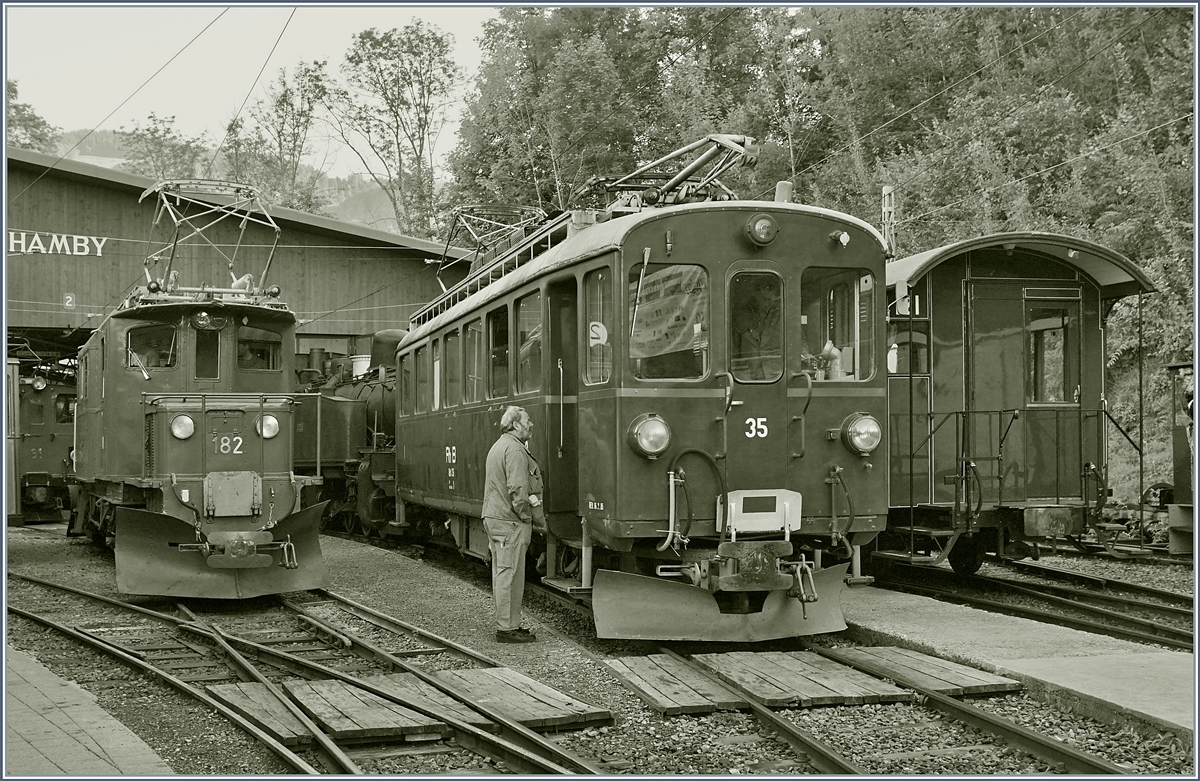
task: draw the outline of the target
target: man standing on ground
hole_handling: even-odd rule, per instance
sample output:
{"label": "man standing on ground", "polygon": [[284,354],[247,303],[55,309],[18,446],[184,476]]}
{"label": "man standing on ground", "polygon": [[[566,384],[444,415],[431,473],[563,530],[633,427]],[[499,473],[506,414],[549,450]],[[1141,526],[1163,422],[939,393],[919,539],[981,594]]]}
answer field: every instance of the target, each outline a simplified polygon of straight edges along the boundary
{"label": "man standing on ground", "polygon": [[520,626],[525,574],[525,554],[530,544],[535,517],[544,517],[541,508],[542,479],[539,466],[527,448],[533,425],[527,412],[522,407],[510,406],[505,409],[500,422],[502,433],[490,450],[486,462],[484,501],[482,513],[492,560],[492,581],[497,625],[496,640],[505,643],[528,643],[537,640],[533,634]]}

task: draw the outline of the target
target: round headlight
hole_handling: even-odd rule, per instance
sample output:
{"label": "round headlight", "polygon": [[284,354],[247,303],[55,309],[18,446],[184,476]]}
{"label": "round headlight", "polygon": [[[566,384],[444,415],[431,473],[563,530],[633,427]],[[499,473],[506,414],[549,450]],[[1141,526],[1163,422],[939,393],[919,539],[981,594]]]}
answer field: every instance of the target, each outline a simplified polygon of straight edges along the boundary
{"label": "round headlight", "polygon": [[773,241],[778,231],[778,226],[775,220],[769,214],[760,213],[752,216],[745,225],[745,231],[748,238],[759,247],[764,246]]}
{"label": "round headlight", "polygon": [[33,388],[37,391],[44,390],[47,386],[47,380],[43,377],[37,376],[33,378],[32,383]]}
{"label": "round headlight", "polygon": [[279,432],[279,424],[277,419],[273,416],[268,414],[256,420],[256,431],[265,439],[270,439],[276,436]]}
{"label": "round headlight", "polygon": [[635,418],[630,427],[627,439],[632,449],[640,455],[649,459],[654,459],[666,451],[670,444],[671,438],[670,428],[664,419],[653,413],[645,413]]}
{"label": "round headlight", "polygon": [[847,448],[862,455],[867,455],[878,447],[882,439],[882,430],[878,421],[870,415],[863,413],[857,413],[847,418],[843,424],[843,442]]}
{"label": "round headlight", "polygon": [[188,415],[178,415],[171,421],[170,428],[172,435],[181,440],[185,440],[193,435],[195,428],[194,421]]}

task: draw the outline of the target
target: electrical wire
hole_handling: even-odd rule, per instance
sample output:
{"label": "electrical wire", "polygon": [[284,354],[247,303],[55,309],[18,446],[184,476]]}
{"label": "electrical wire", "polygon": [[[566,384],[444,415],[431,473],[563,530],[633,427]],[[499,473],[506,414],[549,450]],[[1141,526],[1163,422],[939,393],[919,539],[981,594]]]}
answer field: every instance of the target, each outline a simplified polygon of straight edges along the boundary
{"label": "electrical wire", "polygon": [[[1024,41],[980,67],[971,73],[859,137],[855,142],[860,142],[919,109],[934,100],[942,96],[1015,53],[1021,51],[1040,38],[1052,32],[1084,12],[1082,8],[1074,14],[1051,27]],[[810,165],[798,173],[792,181],[819,166],[853,147],[855,143],[849,143],[830,153],[820,160]],[[759,194],[760,199],[774,190],[773,186]],[[818,112],[826,117],[832,119],[826,112]]]}
{"label": "electrical wire", "polygon": [[[1165,9],[1160,9],[1137,23],[1120,32],[1101,47],[1080,61],[1074,66],[1049,83],[1044,85],[1027,99],[989,124],[993,126],[1000,121],[1012,118],[1022,109],[1035,101],[1050,88],[1076,73],[1091,61],[1126,37],[1164,12]],[[936,166],[940,166],[944,161],[970,143],[978,139],[978,134],[972,135],[946,151],[940,158],[919,170],[895,188],[897,192],[904,190],[910,184]]]}
{"label": "electrical wire", "polygon": [[76,148],[135,96],[160,73],[165,69],[221,18],[230,8],[225,8],[210,22],[174,55],[148,78],[123,101],[64,153],[32,182],[14,196],[9,199],[10,204],[20,198],[39,181],[65,159],[67,155]]}
{"label": "electrical wire", "polygon": [[1168,121],[1157,126],[1132,135],[1115,142],[1068,159],[1028,175],[973,193],[969,196],[928,211],[920,215],[900,221],[896,225],[902,225],[919,220],[972,199],[1043,174],[1078,160],[1087,158],[1106,150],[1120,145],[1128,141],[1148,134],[1178,122],[1193,118],[1192,114],[1187,114]]}
{"label": "electrical wire", "polygon": [[222,148],[230,133],[230,129],[237,120],[249,100],[277,47],[296,12],[297,8],[293,8],[274,44],[263,63],[238,111],[226,126],[226,131],[224,136],[214,152],[213,156],[205,170],[205,177],[208,177]]}

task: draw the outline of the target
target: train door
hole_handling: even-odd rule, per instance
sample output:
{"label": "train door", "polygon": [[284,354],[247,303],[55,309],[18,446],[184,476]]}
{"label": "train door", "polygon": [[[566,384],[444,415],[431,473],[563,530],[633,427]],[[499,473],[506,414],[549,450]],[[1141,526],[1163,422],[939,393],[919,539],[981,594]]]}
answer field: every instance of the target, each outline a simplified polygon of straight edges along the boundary
{"label": "train door", "polygon": [[718,372],[728,383],[726,422],[726,476],[730,489],[777,489],[785,485],[787,476],[789,415],[784,355],[784,280],[773,264],[737,263],[731,266],[727,280],[729,309],[726,316],[728,365]]}
{"label": "train door", "polygon": [[1027,296],[1023,284],[971,283],[967,351],[968,375],[967,398],[968,420],[964,449],[967,457],[975,464],[985,501],[1003,503],[1078,495],[1080,464],[1079,343],[1080,300],[1042,299]]}
{"label": "train door", "polygon": [[546,509],[548,513],[570,513],[576,526],[578,511],[578,465],[579,459],[577,429],[578,386],[579,376],[577,333],[577,295],[576,280],[572,278],[551,283],[547,289],[549,334],[547,367],[549,371],[548,397],[550,402],[546,417],[546,451],[542,466],[546,488]]}

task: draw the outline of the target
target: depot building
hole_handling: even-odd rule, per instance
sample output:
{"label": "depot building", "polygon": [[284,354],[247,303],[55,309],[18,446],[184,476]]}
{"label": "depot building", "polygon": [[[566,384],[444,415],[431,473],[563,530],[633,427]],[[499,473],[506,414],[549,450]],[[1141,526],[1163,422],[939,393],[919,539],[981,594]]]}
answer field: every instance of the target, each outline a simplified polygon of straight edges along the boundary
{"label": "depot building", "polygon": [[[7,158],[7,216],[5,228],[6,321],[10,357],[54,359],[75,354],[97,324],[138,286],[147,284],[146,256],[161,245],[151,246],[151,230],[159,200],[156,193],[145,194],[157,183],[152,179],[10,146]],[[331,357],[370,353],[370,335],[384,329],[408,328],[408,316],[462,278],[466,263],[452,266],[438,283],[438,269],[445,245],[285,208],[270,207],[270,216],[280,230],[278,237],[264,224],[220,225],[211,240],[223,245],[255,248],[246,255],[260,256],[275,244],[267,282],[281,289],[280,297],[298,317],[298,352],[304,356],[322,351]],[[226,270],[226,260],[214,250],[210,278],[184,284],[222,284],[231,272],[261,274],[262,264],[248,262],[244,268]],[[451,249],[448,261],[465,253]]]}

